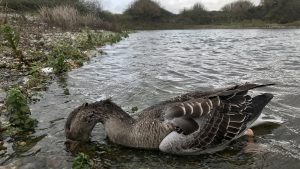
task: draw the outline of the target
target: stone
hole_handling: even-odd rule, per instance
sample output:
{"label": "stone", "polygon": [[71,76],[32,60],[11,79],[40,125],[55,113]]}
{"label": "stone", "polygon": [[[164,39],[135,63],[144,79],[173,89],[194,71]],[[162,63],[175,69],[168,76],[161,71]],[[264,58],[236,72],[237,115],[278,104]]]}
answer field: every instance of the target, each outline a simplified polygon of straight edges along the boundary
{"label": "stone", "polygon": [[45,67],[47,68],[42,68],[41,71],[47,75],[51,73],[53,73],[53,68],[49,67]]}
{"label": "stone", "polygon": [[20,146],[25,146],[27,143],[23,141],[22,141],[18,143]]}
{"label": "stone", "polygon": [[29,79],[28,77],[24,77],[20,79],[19,78],[18,83],[20,85],[24,85],[28,83]]}
{"label": "stone", "polygon": [[28,156],[32,156],[36,154],[41,151],[41,147],[40,146],[36,146],[34,147],[28,151],[20,155],[23,157]]}
{"label": "stone", "polygon": [[4,103],[4,101],[6,97],[6,92],[2,89],[0,89],[0,106],[1,108],[1,103]]}
{"label": "stone", "polygon": [[6,68],[7,66],[7,64],[5,63],[0,63],[0,68]]}

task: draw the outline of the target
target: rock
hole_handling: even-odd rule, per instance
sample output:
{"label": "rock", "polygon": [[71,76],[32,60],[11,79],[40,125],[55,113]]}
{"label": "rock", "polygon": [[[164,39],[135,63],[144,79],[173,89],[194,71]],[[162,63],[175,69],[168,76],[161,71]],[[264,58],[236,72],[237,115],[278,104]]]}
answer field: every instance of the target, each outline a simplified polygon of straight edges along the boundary
{"label": "rock", "polygon": [[[2,99],[1,102],[3,102],[3,103],[0,103],[0,114],[3,112],[5,112],[6,108],[4,104],[4,99],[3,101]],[[1,121],[0,123],[0,130],[1,128]]]}
{"label": "rock", "polygon": [[51,73],[53,73],[53,68],[49,67],[45,67],[47,68],[42,68],[41,71],[47,75]]}
{"label": "rock", "polygon": [[1,107],[1,102],[3,104],[6,97],[6,92],[2,89],[0,89],[0,109]]}
{"label": "rock", "polygon": [[0,63],[0,68],[6,68],[7,66],[7,64],[5,63]]}
{"label": "rock", "polygon": [[5,78],[9,78],[10,76],[10,74],[6,72],[5,72],[4,76]]}
{"label": "rock", "polygon": [[24,169],[35,169],[38,167],[34,164],[32,163],[28,163],[23,166],[21,167]]}
{"label": "rock", "polygon": [[21,78],[18,82],[19,85],[23,85],[28,84],[26,83],[30,80],[29,79],[28,77],[25,77]]}
{"label": "rock", "polygon": [[0,169],[18,169],[22,166],[22,162],[19,158],[18,160],[16,160],[9,164],[5,166],[0,166]]}
{"label": "rock", "polygon": [[25,146],[27,143],[23,141],[18,143],[20,146]]}
{"label": "rock", "polygon": [[1,150],[0,152],[0,156],[4,155],[6,152],[5,150]]}
{"label": "rock", "polygon": [[25,156],[31,156],[36,154],[41,151],[41,146],[36,146],[34,147],[27,152],[26,152],[20,155],[24,157]]}

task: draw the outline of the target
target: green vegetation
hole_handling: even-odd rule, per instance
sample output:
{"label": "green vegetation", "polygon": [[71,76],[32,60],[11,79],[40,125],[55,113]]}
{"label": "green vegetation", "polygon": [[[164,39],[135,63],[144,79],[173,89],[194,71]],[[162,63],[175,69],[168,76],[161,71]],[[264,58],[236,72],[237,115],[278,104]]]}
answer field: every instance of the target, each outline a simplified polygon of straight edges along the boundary
{"label": "green vegetation", "polygon": [[74,52],[69,50],[67,45],[62,45],[54,48],[52,53],[50,57],[49,58],[49,65],[54,68],[53,69],[55,74],[61,74],[68,71],[70,68],[66,60],[67,58],[67,56],[72,57],[72,53]]}
{"label": "green vegetation", "polygon": [[38,122],[37,121],[37,120],[31,118],[30,115],[31,113],[28,105],[27,104],[27,100],[25,96],[24,96],[19,88],[13,88],[8,91],[8,94],[5,103],[9,114],[8,117],[9,117],[9,121],[13,127],[15,127],[19,128],[24,131],[33,131],[36,126]]}
{"label": "green vegetation", "polygon": [[170,12],[160,7],[160,6],[157,2],[149,0],[137,0],[139,1],[134,1],[124,13],[126,15],[128,15],[131,21],[137,21],[142,22],[146,21],[155,22],[159,22],[167,19],[174,15]]}
{"label": "green vegetation", "polygon": [[102,46],[108,43],[111,44],[119,42],[123,38],[124,38],[128,37],[128,33],[126,31],[118,33],[106,32],[108,33],[102,32],[96,32],[92,31],[89,29],[85,29],[85,33],[81,37],[76,40],[75,45],[76,46],[80,49],[83,50],[88,50],[93,49],[98,46]]}
{"label": "green vegetation", "polygon": [[92,161],[89,156],[82,153],[80,153],[75,159],[72,166],[73,169],[91,169],[94,165],[93,159]]}
{"label": "green vegetation", "polygon": [[138,111],[138,107],[136,106],[135,106],[131,108],[132,113],[134,113]]}
{"label": "green vegetation", "polygon": [[29,73],[30,74],[30,78],[26,85],[28,86],[25,86],[29,89],[37,88],[39,89],[43,87],[43,84],[45,84],[47,79],[47,78],[48,77],[43,74],[41,69],[42,69],[41,65],[37,63],[33,63],[35,64],[32,64],[31,69]]}
{"label": "green vegetation", "polygon": [[95,35],[92,33],[90,29],[86,28],[85,30],[86,36],[81,39],[80,40],[78,43],[78,47],[81,49],[86,50],[93,49],[99,44],[97,44]]}
{"label": "green vegetation", "polygon": [[200,3],[196,3],[191,9],[184,9],[179,16],[179,22],[183,23],[187,23],[191,24],[195,23],[196,24],[208,24],[210,23],[209,14],[206,10],[204,6]]}
{"label": "green vegetation", "polygon": [[300,19],[300,1],[298,0],[262,0],[262,8],[261,10],[265,11],[265,17],[266,19],[280,23],[286,23],[290,22],[299,21]]}
{"label": "green vegetation", "polygon": [[6,24],[7,25],[2,26],[1,31],[1,35],[2,35],[4,40],[8,42],[7,43],[6,45],[10,47],[12,50],[15,56],[20,59],[21,62],[27,65],[29,65],[29,64],[25,59],[23,54],[21,50],[19,49],[20,35],[18,32],[14,31],[12,27],[10,25]]}
{"label": "green vegetation", "polygon": [[72,41],[67,40],[61,43],[54,46],[50,55],[48,62],[49,66],[53,67],[55,74],[61,74],[73,68],[81,67],[85,61],[89,60],[89,57],[83,52],[85,51],[94,49],[98,46],[104,45],[108,43],[112,44],[117,42],[128,36],[127,32],[120,33],[104,32],[95,32],[88,29],[85,29],[84,33],[83,33],[76,38],[76,40]]}
{"label": "green vegetation", "polygon": [[[101,6],[95,6],[96,3],[92,1],[84,2],[80,0],[65,0],[67,1],[55,0],[51,1],[45,0],[0,0],[0,24],[5,19],[5,25],[2,24],[0,28],[0,52],[1,62],[0,69],[5,71],[5,77],[13,83],[3,83],[3,88],[10,88],[5,99],[5,105],[0,105],[1,111],[6,112],[7,120],[0,124],[0,133],[2,138],[18,136],[18,139],[23,137],[31,133],[37,125],[38,121],[30,117],[31,112],[27,103],[37,101],[41,95],[37,92],[45,88],[50,77],[57,79],[60,87],[64,89],[64,95],[70,94],[66,82],[63,82],[65,72],[82,66],[85,61],[89,60],[94,52],[90,51],[106,44],[111,44],[120,41],[123,37],[127,37],[129,33],[120,31],[119,27],[107,21],[114,21],[114,16],[108,12],[102,11]],[[76,159],[72,168],[93,168],[93,161],[87,156],[81,153]],[[14,148],[21,152],[27,151],[31,144],[26,141],[14,140]],[[11,88],[16,82],[22,86],[16,88]],[[15,77],[10,79],[6,75],[6,73]],[[59,76],[54,78],[52,72]],[[69,2],[78,2],[78,4],[74,3],[66,3]],[[63,32],[67,29],[70,32]],[[113,30],[114,32],[103,30]],[[2,143],[0,140],[0,150]],[[17,67],[21,69],[14,69]]]}

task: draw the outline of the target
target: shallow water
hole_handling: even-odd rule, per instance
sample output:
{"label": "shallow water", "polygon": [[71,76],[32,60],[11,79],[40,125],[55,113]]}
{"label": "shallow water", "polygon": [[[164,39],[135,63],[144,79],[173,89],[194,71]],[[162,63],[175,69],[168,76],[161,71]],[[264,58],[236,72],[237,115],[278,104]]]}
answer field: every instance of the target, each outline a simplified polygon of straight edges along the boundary
{"label": "shallow water", "polygon": [[[66,78],[52,84],[39,102],[31,105],[32,115],[40,121],[37,131],[27,140],[31,140],[31,146],[24,150],[13,144],[8,144],[10,152],[1,157],[1,161],[7,161],[3,164],[12,163],[17,166],[39,168],[70,168],[73,158],[70,153],[65,151],[64,141],[65,141],[63,126],[69,112],[84,102],[92,102],[110,97],[127,111],[136,105],[140,110],[151,105],[186,92],[196,90],[205,90],[235,83],[251,82],[264,83],[276,83],[276,86],[256,90],[251,93],[271,92],[276,96],[263,111],[267,116],[285,121],[282,125],[266,125],[253,129],[256,134],[253,144],[248,144],[246,138],[242,138],[232,143],[224,151],[209,155],[191,156],[173,156],[154,151],[135,150],[122,147],[110,143],[106,138],[101,124],[97,125],[93,132],[93,149],[91,153],[100,167],[109,168],[228,168],[271,168],[285,169],[299,168],[300,164],[300,47],[300,30],[216,30],[183,30],[161,31],[141,31],[130,35],[130,37],[112,46],[107,46],[103,48],[105,55],[96,57],[82,67],[69,73]],[[66,87],[71,95],[65,95]]]}

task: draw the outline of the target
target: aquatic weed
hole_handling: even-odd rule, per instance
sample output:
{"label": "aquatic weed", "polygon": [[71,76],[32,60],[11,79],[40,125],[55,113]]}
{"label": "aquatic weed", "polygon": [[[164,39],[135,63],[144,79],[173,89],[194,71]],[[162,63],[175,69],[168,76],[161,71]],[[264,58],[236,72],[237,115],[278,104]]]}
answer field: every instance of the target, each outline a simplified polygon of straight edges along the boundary
{"label": "aquatic weed", "polygon": [[138,107],[136,106],[135,106],[131,108],[132,113],[134,113],[138,111]]}

